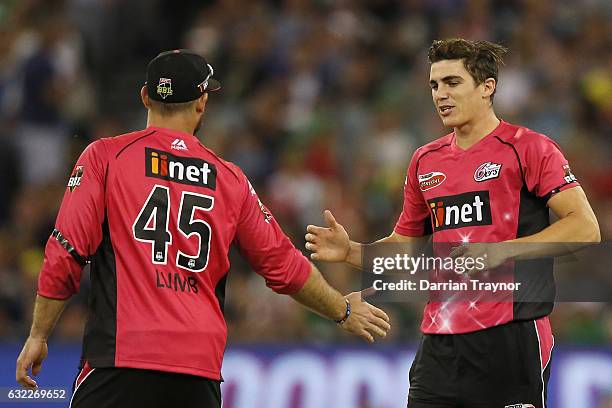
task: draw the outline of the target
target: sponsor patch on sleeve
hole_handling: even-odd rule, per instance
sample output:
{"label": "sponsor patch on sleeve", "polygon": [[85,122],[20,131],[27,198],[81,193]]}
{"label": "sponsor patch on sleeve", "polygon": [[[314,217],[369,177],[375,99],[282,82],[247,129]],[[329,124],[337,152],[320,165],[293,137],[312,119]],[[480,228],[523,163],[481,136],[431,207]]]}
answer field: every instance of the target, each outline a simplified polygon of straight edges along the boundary
{"label": "sponsor patch on sleeve", "polygon": [[251,194],[257,198],[259,208],[264,218],[265,222],[269,223],[270,219],[272,218],[272,214],[269,211],[263,204],[257,195],[256,192],[253,187],[249,180],[247,180],[249,186],[249,190]]}
{"label": "sponsor patch on sleeve", "polygon": [[69,179],[67,186],[68,187],[70,192],[72,192],[79,186],[80,186],[81,181],[84,171],[84,166],[82,165],[77,165],[74,170]]}
{"label": "sponsor patch on sleeve", "polygon": [[576,182],[578,181],[576,177],[573,174],[569,165],[570,164],[565,164],[564,166],[563,164],[564,178],[565,182],[569,184],[569,183]]}

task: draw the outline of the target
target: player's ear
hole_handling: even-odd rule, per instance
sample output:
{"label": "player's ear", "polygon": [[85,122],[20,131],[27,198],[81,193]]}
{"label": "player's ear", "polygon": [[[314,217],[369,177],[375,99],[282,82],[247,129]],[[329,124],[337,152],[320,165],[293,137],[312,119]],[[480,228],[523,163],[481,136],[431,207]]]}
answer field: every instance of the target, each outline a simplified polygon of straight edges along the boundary
{"label": "player's ear", "polygon": [[205,107],[208,97],[208,93],[204,93],[198,99],[196,103],[196,111],[199,113],[203,113],[205,109]]}
{"label": "player's ear", "polygon": [[150,109],[150,106],[148,92],[147,87],[145,84],[141,89],[140,93],[143,104],[147,109]]}
{"label": "player's ear", "polygon": [[482,85],[483,87],[483,93],[482,95],[483,99],[489,99],[494,92],[496,88],[496,80],[493,78],[486,78]]}

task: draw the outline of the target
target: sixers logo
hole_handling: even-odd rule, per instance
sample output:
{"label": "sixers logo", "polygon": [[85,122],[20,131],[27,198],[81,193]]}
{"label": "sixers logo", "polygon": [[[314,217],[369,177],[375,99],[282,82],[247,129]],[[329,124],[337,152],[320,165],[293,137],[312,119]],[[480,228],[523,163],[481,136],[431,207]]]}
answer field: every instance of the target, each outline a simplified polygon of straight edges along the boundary
{"label": "sixers logo", "polygon": [[481,182],[486,180],[493,179],[499,177],[502,166],[503,165],[490,162],[485,162],[479,166],[476,170],[474,174],[474,180],[477,182]]}
{"label": "sixers logo", "polygon": [[446,176],[444,173],[435,171],[422,175],[418,175],[419,186],[421,191],[425,191],[430,190],[442,184],[446,180]]}

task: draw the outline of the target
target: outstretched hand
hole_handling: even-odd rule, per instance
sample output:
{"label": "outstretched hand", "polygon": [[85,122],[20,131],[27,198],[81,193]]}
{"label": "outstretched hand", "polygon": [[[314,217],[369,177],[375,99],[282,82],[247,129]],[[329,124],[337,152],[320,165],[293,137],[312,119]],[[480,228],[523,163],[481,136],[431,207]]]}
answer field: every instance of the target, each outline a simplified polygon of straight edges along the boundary
{"label": "outstretched hand", "polygon": [[310,225],[307,226],[307,234],[305,235],[306,243],[305,248],[312,251],[311,260],[334,262],[341,262],[346,260],[350,249],[350,242],[348,234],[343,226],[339,224],[329,210],[325,210],[323,215],[328,226],[327,228]]}
{"label": "outstretched hand", "polygon": [[340,326],[349,332],[362,338],[370,343],[374,343],[375,339],[374,336],[382,338],[386,337],[387,333],[390,329],[389,318],[387,314],[382,310],[374,306],[363,300],[363,298],[371,289],[366,289],[361,292],[353,292],[346,296],[351,305],[351,313],[349,318]]}

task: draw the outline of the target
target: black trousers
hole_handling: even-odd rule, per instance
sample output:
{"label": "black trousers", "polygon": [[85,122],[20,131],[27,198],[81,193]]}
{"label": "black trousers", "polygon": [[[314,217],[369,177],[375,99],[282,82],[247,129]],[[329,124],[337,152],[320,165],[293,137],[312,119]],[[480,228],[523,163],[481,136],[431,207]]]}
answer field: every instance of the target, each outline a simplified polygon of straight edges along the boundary
{"label": "black trousers", "polygon": [[157,371],[127,368],[94,368],[80,372],[74,384],[70,408],[131,408],[135,407],[160,408],[176,407],[187,408],[221,408],[221,400],[220,381],[192,375]]}
{"label": "black trousers", "polygon": [[[545,408],[547,382],[550,375],[550,358],[552,350],[552,334],[538,330],[535,321],[518,321],[472,333],[448,335],[424,335],[410,371],[410,388],[407,408]],[[551,345],[543,350],[546,344]],[[548,336],[548,342],[543,336]]]}

